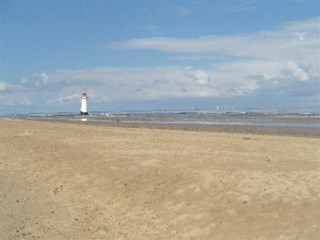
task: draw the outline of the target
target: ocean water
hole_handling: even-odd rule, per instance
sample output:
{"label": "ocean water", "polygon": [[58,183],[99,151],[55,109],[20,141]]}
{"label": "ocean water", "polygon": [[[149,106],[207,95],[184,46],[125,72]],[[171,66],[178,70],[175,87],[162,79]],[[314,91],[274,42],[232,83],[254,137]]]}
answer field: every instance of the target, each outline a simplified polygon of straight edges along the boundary
{"label": "ocean water", "polygon": [[131,124],[180,124],[203,125],[207,125],[260,126],[285,127],[303,127],[320,129],[320,111],[314,110],[287,110],[245,109],[238,110],[203,110],[181,111],[138,111],[116,112],[99,111],[91,112],[88,116],[80,115],[76,113],[63,113],[41,114],[42,113],[13,116],[31,119],[57,121],[64,121],[79,122],[83,121],[92,122],[108,122],[110,123],[118,121],[122,123]]}

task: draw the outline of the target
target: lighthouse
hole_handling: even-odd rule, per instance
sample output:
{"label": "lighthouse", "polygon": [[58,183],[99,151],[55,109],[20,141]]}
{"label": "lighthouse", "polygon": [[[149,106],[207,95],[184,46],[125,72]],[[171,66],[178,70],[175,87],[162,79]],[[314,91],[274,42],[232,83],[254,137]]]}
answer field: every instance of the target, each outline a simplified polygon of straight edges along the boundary
{"label": "lighthouse", "polygon": [[83,115],[88,115],[87,106],[87,100],[88,96],[87,98],[87,93],[85,92],[82,93],[81,101],[81,105],[80,114]]}

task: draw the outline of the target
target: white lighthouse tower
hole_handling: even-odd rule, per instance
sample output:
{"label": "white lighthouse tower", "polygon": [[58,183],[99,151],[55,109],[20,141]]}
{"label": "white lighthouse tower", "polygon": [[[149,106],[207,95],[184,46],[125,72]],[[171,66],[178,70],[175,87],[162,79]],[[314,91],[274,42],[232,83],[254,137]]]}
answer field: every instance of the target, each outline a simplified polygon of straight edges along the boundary
{"label": "white lighthouse tower", "polygon": [[88,96],[87,98],[87,93],[85,92],[82,93],[81,102],[81,107],[80,114],[83,115],[88,115],[87,104],[87,100]]}

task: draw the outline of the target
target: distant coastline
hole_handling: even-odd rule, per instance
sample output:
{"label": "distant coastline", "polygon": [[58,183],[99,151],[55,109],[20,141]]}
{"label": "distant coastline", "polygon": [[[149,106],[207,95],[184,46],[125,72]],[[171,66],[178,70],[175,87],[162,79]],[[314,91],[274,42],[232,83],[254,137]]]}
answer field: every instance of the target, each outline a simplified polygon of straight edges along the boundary
{"label": "distant coastline", "polygon": [[320,137],[320,113],[316,111],[251,111],[202,111],[181,111],[143,112],[139,111],[129,112],[93,112],[86,116],[72,113],[44,114],[11,115],[10,118],[20,118],[30,120],[50,121],[59,122],[86,124],[101,125],[142,128],[156,128],[195,131],[224,132],[250,133],[280,135],[310,136],[315,137]]}

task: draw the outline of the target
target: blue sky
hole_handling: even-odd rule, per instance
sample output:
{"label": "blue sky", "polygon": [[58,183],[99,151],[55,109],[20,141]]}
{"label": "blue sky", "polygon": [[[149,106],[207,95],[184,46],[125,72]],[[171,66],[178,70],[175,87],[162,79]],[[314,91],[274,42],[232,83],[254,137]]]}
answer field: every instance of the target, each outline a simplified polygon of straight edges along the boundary
{"label": "blue sky", "polygon": [[81,91],[86,90],[89,96],[89,110],[116,110],[139,109],[180,108],[194,107],[213,108],[217,105],[229,108],[257,107],[274,108],[319,108],[320,44],[320,5],[319,1],[160,1],[117,1],[79,0],[75,1],[5,0],[1,0],[1,74],[0,79],[1,101],[1,113],[79,111]]}

